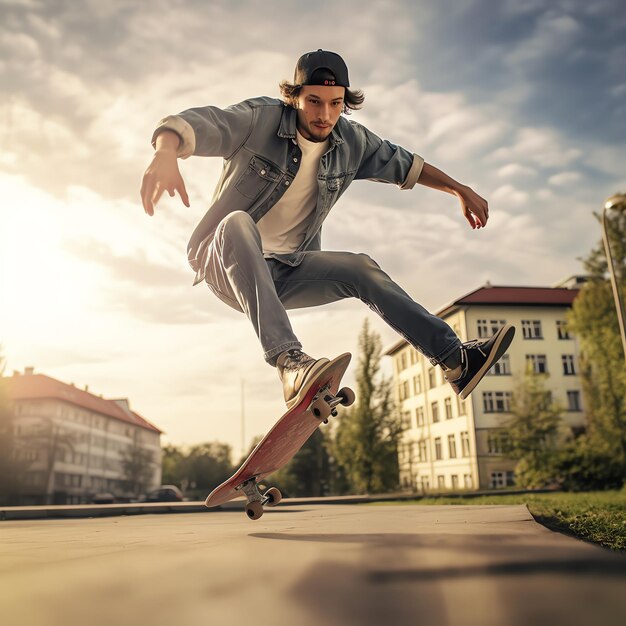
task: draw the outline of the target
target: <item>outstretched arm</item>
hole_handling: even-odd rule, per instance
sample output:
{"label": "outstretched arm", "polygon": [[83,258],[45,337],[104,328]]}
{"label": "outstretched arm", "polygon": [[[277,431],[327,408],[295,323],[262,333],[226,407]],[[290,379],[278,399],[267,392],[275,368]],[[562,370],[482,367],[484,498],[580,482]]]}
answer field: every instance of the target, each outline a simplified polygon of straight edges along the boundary
{"label": "outstretched arm", "polygon": [[425,186],[452,194],[457,196],[461,203],[462,211],[470,226],[474,229],[480,228],[486,225],[489,215],[488,205],[487,201],[476,193],[469,187],[461,184],[437,168],[425,162],[417,182]]}
{"label": "outstretched arm", "polygon": [[166,190],[172,198],[178,190],[178,192],[185,206],[190,206],[186,188],[178,167],[177,158],[177,150],[181,139],[174,131],[164,130],[157,135],[155,145],[156,149],[152,160],[144,174],[141,187],[141,196],[144,209],[147,214],[151,216],[154,214],[154,208]]}

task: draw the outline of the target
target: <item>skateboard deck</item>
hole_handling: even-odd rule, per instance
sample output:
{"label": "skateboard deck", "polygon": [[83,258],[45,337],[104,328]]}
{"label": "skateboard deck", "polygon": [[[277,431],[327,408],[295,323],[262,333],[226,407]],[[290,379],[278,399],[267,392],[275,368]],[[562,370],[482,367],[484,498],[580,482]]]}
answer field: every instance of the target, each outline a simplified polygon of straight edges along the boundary
{"label": "skateboard deck", "polygon": [[351,353],[345,353],[330,361],[318,374],[315,381],[300,401],[282,416],[254,449],[238,470],[227,480],[213,490],[205,500],[206,507],[214,507],[242,496],[247,497],[246,513],[250,519],[258,519],[263,513],[263,505],[274,506],[280,501],[281,495],[277,488],[271,488],[261,495],[257,485],[263,478],[283,467],[300,449],[317,429],[321,423],[327,421],[329,416],[337,416],[336,407],[339,403],[348,406],[354,402],[354,394],[351,389],[345,388],[339,391],[339,385],[351,359]]}

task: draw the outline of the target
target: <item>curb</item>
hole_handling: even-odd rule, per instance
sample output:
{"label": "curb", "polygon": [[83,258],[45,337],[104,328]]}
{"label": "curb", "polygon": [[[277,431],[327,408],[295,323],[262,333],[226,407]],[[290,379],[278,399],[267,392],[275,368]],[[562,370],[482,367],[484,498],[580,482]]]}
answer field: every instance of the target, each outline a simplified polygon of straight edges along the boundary
{"label": "curb", "polygon": [[[207,508],[202,501],[174,503],[138,503],[91,505],[21,506],[0,508],[0,521],[47,519],[96,518],[147,514],[198,513],[209,513],[219,511],[241,511],[244,506],[244,499],[240,499],[212,508]],[[286,498],[281,501],[281,506],[287,506],[349,504],[360,504],[382,502],[422,500],[425,496],[420,494],[397,493],[380,495]],[[478,497],[485,495],[513,495],[548,492],[553,490],[539,490],[495,491],[488,491],[461,493],[438,493],[428,494],[427,497],[467,498]]]}

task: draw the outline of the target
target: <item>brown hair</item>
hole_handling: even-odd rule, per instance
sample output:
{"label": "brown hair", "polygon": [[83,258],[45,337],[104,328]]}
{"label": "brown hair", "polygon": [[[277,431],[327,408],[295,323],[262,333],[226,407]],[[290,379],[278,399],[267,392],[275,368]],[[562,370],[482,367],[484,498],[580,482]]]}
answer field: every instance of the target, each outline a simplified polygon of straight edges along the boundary
{"label": "brown hair", "polygon": [[[346,87],[345,89],[343,113],[349,115],[353,110],[357,110],[361,108],[365,99],[365,95],[362,90],[352,90]],[[302,85],[295,85],[284,79],[279,85],[281,95],[287,104],[297,109],[297,99],[302,88]]]}

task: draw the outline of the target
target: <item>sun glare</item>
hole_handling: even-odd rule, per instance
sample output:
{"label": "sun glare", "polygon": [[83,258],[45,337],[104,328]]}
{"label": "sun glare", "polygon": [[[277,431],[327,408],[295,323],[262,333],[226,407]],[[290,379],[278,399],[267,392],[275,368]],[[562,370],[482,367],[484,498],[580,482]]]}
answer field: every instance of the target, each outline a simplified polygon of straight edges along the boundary
{"label": "sun glare", "polygon": [[77,332],[84,325],[89,302],[89,286],[87,269],[83,268],[62,249],[67,209],[62,202],[32,187],[21,177],[0,176],[0,188],[3,199],[1,214],[0,247],[0,283],[2,304],[0,314],[3,319],[0,341],[18,342],[24,337],[42,339],[66,332]]}

